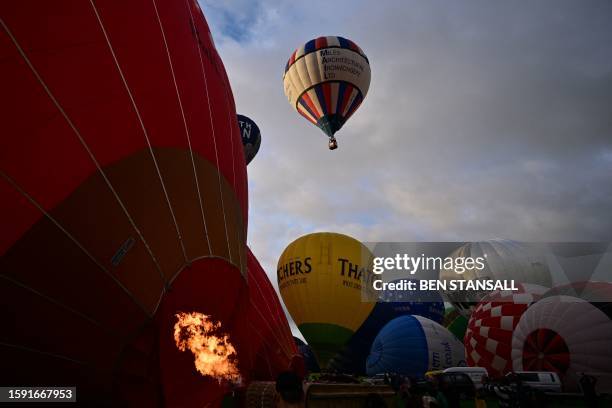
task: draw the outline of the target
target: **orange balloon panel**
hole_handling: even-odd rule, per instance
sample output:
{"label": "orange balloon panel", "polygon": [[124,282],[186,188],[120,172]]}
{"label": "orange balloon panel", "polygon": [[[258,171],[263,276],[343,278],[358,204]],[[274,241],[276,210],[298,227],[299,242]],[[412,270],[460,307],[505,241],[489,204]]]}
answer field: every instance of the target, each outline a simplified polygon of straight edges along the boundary
{"label": "orange balloon panel", "polygon": [[[162,350],[173,296],[228,323],[241,295],[248,295],[246,246],[247,208],[246,170],[231,88],[203,15],[195,0],[66,1],[42,2],[38,1],[0,2],[0,81],[3,129],[0,147],[0,268],[0,357],[3,366],[0,383],[27,385],[77,384],[80,402],[122,400],[139,406],[172,405],[175,394],[160,392],[161,383],[169,380]],[[190,388],[195,382],[184,381],[179,391],[196,396],[193,403],[207,402],[201,391]]]}

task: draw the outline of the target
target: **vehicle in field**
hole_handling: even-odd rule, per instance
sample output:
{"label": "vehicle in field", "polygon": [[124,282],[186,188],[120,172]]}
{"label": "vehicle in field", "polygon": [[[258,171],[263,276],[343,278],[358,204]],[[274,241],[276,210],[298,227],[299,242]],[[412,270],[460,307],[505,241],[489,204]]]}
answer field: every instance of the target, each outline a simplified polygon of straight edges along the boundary
{"label": "vehicle in field", "polygon": [[488,373],[485,367],[451,367],[444,370],[443,369],[443,373],[463,373],[470,377],[470,378],[473,383],[475,388],[478,389],[482,388],[485,377],[488,377]]}
{"label": "vehicle in field", "polygon": [[527,386],[535,390],[546,392],[561,392],[562,388],[562,383],[557,373],[545,371],[516,371],[518,372],[508,373],[507,377],[515,376],[517,378],[521,380],[522,384]]}

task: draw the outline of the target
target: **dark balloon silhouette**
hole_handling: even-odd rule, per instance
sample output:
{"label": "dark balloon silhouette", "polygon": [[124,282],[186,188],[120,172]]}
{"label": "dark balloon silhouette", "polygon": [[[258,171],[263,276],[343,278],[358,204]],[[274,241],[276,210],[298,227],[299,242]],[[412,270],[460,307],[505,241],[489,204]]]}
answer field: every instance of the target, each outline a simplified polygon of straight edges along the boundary
{"label": "dark balloon silhouette", "polygon": [[258,152],[261,144],[261,133],[259,128],[255,122],[246,116],[238,114],[237,116],[245,158],[247,165],[251,162]]}

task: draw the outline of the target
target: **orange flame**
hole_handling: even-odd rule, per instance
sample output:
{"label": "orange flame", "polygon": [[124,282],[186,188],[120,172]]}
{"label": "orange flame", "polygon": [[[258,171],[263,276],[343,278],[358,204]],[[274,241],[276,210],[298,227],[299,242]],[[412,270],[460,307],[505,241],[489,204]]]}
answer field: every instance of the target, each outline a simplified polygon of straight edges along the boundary
{"label": "orange flame", "polygon": [[180,312],[175,315],[177,321],[174,327],[174,337],[177,348],[181,351],[190,350],[195,356],[195,367],[202,375],[213,377],[220,383],[225,380],[237,384],[241,383],[241,377],[237,365],[237,354],[227,335],[221,331],[221,323],[214,320],[209,316],[198,312],[185,313]]}

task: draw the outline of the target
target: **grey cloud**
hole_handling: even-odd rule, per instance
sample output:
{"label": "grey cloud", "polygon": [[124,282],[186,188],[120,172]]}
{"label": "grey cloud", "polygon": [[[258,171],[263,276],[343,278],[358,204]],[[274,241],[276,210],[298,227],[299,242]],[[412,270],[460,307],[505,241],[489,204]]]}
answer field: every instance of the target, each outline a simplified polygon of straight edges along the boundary
{"label": "grey cloud", "polygon": [[[285,245],[302,234],[324,230],[343,232],[364,241],[469,240],[499,237],[530,241],[612,240],[612,52],[612,4],[608,1],[466,2],[310,2],[306,5],[294,2],[265,1],[244,8],[238,3],[221,6],[237,21],[250,21],[249,35],[240,42],[222,30],[228,18],[218,10],[208,19],[230,78],[238,111],[255,119],[263,132],[262,150],[249,167],[250,197],[249,243],[276,285],[275,264]],[[291,109],[282,91],[282,74],[287,58],[294,49],[317,35],[343,35],[356,41],[371,59],[372,81],[370,92],[360,109],[338,135],[340,150],[328,152],[324,135]]]}

